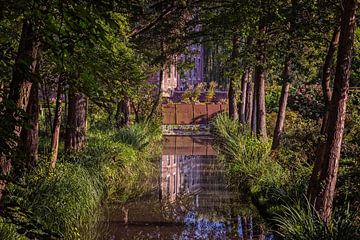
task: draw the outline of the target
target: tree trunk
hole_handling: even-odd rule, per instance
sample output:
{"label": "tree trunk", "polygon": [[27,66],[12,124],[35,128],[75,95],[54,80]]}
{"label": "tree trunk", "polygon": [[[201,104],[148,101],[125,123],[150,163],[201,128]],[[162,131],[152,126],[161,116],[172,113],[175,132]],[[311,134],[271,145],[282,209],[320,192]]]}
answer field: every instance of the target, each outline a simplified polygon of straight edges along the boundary
{"label": "tree trunk", "polygon": [[2,81],[0,84],[0,104],[3,100],[4,95],[5,97],[4,88],[4,84]]}
{"label": "tree trunk", "polygon": [[261,52],[258,57],[258,60],[260,60],[261,64],[257,65],[255,69],[255,84],[256,106],[256,111],[257,115],[256,117],[257,123],[256,132],[259,137],[263,140],[266,140],[267,136],[266,129],[266,117],[265,96],[265,84],[266,72],[264,66],[264,56]]}
{"label": "tree trunk", "polygon": [[[229,104],[229,117],[234,120],[237,120],[238,118],[238,112],[236,96],[235,83],[235,78],[236,77],[232,76],[230,78],[228,94]],[[232,71],[235,71],[236,65],[234,62],[235,62],[239,52],[239,39],[235,34],[233,37],[233,46],[231,58],[232,64]]]}
{"label": "tree trunk", "polygon": [[35,165],[37,161],[38,157],[38,153],[39,137],[38,133],[39,127],[39,98],[38,94],[39,90],[39,83],[35,81],[32,85],[30,93],[29,102],[27,109],[27,113],[29,116],[28,123],[30,128],[26,129],[26,128],[21,131],[21,145],[20,147],[25,158],[25,163],[23,167],[28,170],[32,169]]}
{"label": "tree trunk", "polygon": [[328,124],[326,131],[326,141],[323,164],[319,175],[316,182],[316,186],[312,200],[315,201],[315,208],[320,214],[324,221],[328,223],[331,218],[333,198],[334,198],[336,182],[339,164],[341,146],[343,137],[346,110],[346,106],[348,98],[350,71],[354,38],[354,34],[356,15],[356,11],[358,4],[357,0],[344,0],[343,5],[344,9],[342,13],[339,48],[337,58],[336,72],[333,90],[333,95],[331,100]]}
{"label": "tree trunk", "polygon": [[159,87],[158,92],[156,96],[155,100],[149,115],[148,114],[147,120],[151,120],[154,115],[160,104],[160,102],[162,95],[162,87],[164,75],[163,66],[159,74]]}
{"label": "tree trunk", "polygon": [[[320,134],[323,136],[325,135],[327,128],[328,119],[332,94],[331,89],[331,73],[333,58],[339,43],[340,27],[336,27],[333,33],[332,39],[325,59],[323,67],[322,86],[323,96],[324,100],[325,108]],[[318,146],[316,153],[317,161],[315,161],[312,173],[309,184],[308,191],[308,196],[313,196],[316,192],[318,177],[320,174],[324,160],[324,158],[326,143],[320,137],[319,141]]]}
{"label": "tree trunk", "polygon": [[247,125],[251,126],[252,113],[253,109],[253,84],[249,75],[249,79],[247,83],[246,92],[246,98],[245,115],[245,120]]}
{"label": "tree trunk", "polygon": [[229,100],[229,117],[234,120],[237,120],[238,118],[237,104],[235,88],[234,87],[234,83],[235,79],[233,78],[234,77],[230,78],[230,83],[228,92]]}
{"label": "tree trunk", "polygon": [[[38,58],[40,42],[38,40],[34,32],[32,24],[28,21],[24,19],[21,36],[13,70],[12,80],[10,84],[8,99],[14,103],[18,109],[26,111],[29,100],[30,93],[32,82],[33,74],[35,73],[38,62]],[[2,170],[2,175],[8,175],[11,169],[11,160],[6,158],[6,153],[2,153],[2,156],[0,156],[0,163]],[[14,122],[8,129],[9,133],[13,132],[20,137],[22,126],[18,125]],[[5,188],[6,184],[6,180],[0,180],[0,198],[1,200],[2,193]],[[13,109],[8,109],[6,114],[11,115],[13,114]],[[17,144],[13,147],[17,149]]]}
{"label": "tree trunk", "polygon": [[130,102],[128,97],[124,97],[123,99],[119,101],[117,105],[116,120],[117,127],[120,128],[128,126],[130,123]]}
{"label": "tree trunk", "polygon": [[256,84],[254,84],[253,91],[252,97],[253,96],[252,102],[253,107],[252,108],[251,122],[251,126],[252,132],[255,136],[257,132],[257,95]]}
{"label": "tree trunk", "polygon": [[65,141],[65,149],[67,152],[76,153],[81,151],[85,146],[86,140],[85,142],[86,130],[86,108],[87,110],[86,102],[86,98],[84,94],[77,91],[74,87],[70,87],[69,94],[69,98],[67,120],[66,126]]}
{"label": "tree trunk", "polygon": [[285,63],[284,70],[284,81],[279,102],[279,111],[277,117],[276,126],[275,126],[273,139],[272,146],[272,150],[276,150],[279,147],[280,143],[281,136],[283,132],[284,122],[285,122],[286,110],[289,92],[289,90],[291,83],[291,60],[288,58]]}
{"label": "tree trunk", "polygon": [[241,95],[240,99],[241,99],[239,111],[240,118],[240,122],[243,124],[247,123],[246,122],[246,107],[247,101],[246,103],[247,95],[247,86],[248,86],[247,82],[248,82],[249,71],[250,70],[246,69],[243,74],[241,81]]}
{"label": "tree trunk", "polygon": [[56,103],[54,118],[53,128],[51,146],[51,150],[50,163],[51,168],[55,168],[56,162],[57,162],[58,152],[60,133],[61,122],[62,104],[62,78],[61,73],[58,79],[58,85]]}
{"label": "tree trunk", "polygon": [[330,87],[331,79],[331,73],[333,58],[339,43],[340,29],[338,26],[334,31],[330,45],[325,59],[323,67],[322,86],[323,96],[325,105],[325,109],[321,130],[321,135],[325,134],[326,130],[326,126],[328,118],[331,98],[331,85]]}

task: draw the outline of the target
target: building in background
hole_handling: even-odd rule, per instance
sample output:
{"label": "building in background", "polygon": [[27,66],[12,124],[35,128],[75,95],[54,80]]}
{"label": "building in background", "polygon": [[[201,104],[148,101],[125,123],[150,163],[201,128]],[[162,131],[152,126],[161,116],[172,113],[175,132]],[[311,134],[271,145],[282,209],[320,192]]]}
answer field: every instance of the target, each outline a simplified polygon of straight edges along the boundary
{"label": "building in background", "polygon": [[[175,57],[174,61],[175,62],[167,66],[166,66],[163,72],[163,80],[161,88],[163,93],[163,97],[172,97],[175,91],[183,91],[189,86],[195,86],[196,84],[204,82],[204,49],[202,44],[198,44],[188,47],[191,53],[187,55],[182,55]],[[189,70],[184,70],[179,68],[180,63],[185,62],[192,63],[193,68]],[[159,84],[160,80],[160,73],[158,72],[150,78],[149,82],[155,84],[155,83]]]}

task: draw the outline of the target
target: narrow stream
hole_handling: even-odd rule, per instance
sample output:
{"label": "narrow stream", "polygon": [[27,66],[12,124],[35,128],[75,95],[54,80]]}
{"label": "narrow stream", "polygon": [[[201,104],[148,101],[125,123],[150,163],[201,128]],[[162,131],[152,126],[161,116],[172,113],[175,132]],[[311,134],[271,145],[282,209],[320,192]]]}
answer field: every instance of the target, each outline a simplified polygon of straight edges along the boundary
{"label": "narrow stream", "polygon": [[181,240],[200,239],[242,239],[246,240],[255,239],[269,240],[273,238],[258,233],[264,232],[262,221],[254,215],[254,208],[240,200],[238,195],[231,192],[227,187],[223,170],[217,158],[216,153],[211,144],[211,139],[206,137],[170,136],[165,138],[161,159],[159,166],[160,173],[158,177],[157,188],[153,193],[125,206],[111,205],[107,206],[104,212],[105,218],[102,224],[101,239],[111,240],[126,239],[177,239]]}

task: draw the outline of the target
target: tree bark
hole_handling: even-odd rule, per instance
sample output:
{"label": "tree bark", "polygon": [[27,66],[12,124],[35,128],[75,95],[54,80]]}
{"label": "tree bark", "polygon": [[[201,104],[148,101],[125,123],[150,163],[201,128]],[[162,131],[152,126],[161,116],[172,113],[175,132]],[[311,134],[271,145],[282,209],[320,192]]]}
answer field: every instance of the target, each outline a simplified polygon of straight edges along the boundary
{"label": "tree bark", "polygon": [[257,94],[256,85],[254,82],[253,92],[252,96],[253,96],[252,102],[253,108],[252,106],[251,122],[251,126],[252,132],[255,136],[257,133]]}
{"label": "tree bark", "polygon": [[158,92],[156,96],[155,100],[149,115],[148,114],[147,120],[151,120],[154,115],[160,104],[160,102],[162,95],[162,87],[163,83],[164,73],[163,69],[164,67],[161,68],[159,75],[159,87]]}
{"label": "tree bark", "polygon": [[[13,70],[13,73],[8,96],[8,100],[14,103],[17,108],[26,111],[29,100],[30,92],[34,76],[38,62],[38,58],[40,43],[37,38],[32,25],[29,20],[24,20],[18,49]],[[11,169],[11,159],[7,158],[4,152],[0,158],[0,163],[3,176],[4,175],[8,175]],[[18,125],[14,122],[8,129],[9,132],[13,132],[20,137],[22,126]],[[6,180],[0,180],[0,200],[6,185]],[[6,114],[13,115],[13,110],[8,108]],[[17,144],[13,147],[17,149]]]}
{"label": "tree bark", "polygon": [[56,103],[54,118],[53,128],[51,145],[51,149],[50,164],[51,168],[55,168],[56,162],[57,162],[58,152],[60,133],[61,122],[62,104],[62,78],[61,73],[58,79],[58,85]]}
{"label": "tree bark", "polygon": [[255,84],[256,106],[256,112],[257,114],[256,119],[257,121],[256,126],[257,124],[256,131],[257,135],[263,140],[266,140],[267,136],[266,129],[266,117],[265,96],[265,84],[266,72],[264,66],[264,55],[265,54],[261,53],[258,55],[258,59],[260,62],[260,64],[256,66],[255,71]]}
{"label": "tree bark", "polygon": [[349,81],[351,64],[354,38],[354,34],[356,15],[358,4],[357,0],[343,0],[342,2],[344,7],[342,15],[339,48],[337,58],[336,72],[333,90],[333,95],[331,100],[328,124],[326,131],[326,141],[323,164],[319,175],[316,182],[316,187],[314,193],[311,197],[313,202],[315,200],[315,208],[320,214],[324,221],[328,223],[331,218],[333,200],[334,196],[338,170],[339,166],[340,153],[344,129],[347,99],[348,101]]}
{"label": "tree bark", "polygon": [[30,128],[26,129],[26,128],[21,131],[21,143],[20,147],[22,151],[21,151],[24,155],[25,163],[23,167],[27,170],[32,169],[36,164],[38,157],[38,153],[39,137],[38,133],[39,127],[39,98],[38,94],[39,90],[39,83],[35,81],[32,85],[30,93],[29,102],[27,109],[27,113],[29,117],[28,122]]}
{"label": "tree bark", "polygon": [[253,108],[253,84],[250,78],[250,74],[249,76],[249,80],[247,81],[246,94],[246,98],[245,115],[245,121],[250,127],[251,125],[252,114]]}
{"label": "tree bark", "polygon": [[283,130],[285,119],[287,103],[289,94],[289,90],[291,83],[291,62],[290,58],[288,58],[285,63],[284,68],[284,81],[279,102],[279,111],[277,117],[276,125],[274,131],[273,139],[272,144],[272,150],[276,150],[279,147],[280,143],[281,136],[283,132]]}
{"label": "tree bark", "polygon": [[86,134],[86,108],[87,110],[86,98],[84,94],[79,92],[73,87],[71,85],[69,92],[69,98],[67,120],[65,138],[65,149],[67,152],[76,153],[81,151],[85,147],[86,139],[85,140]]}
{"label": "tree bark", "polygon": [[[266,76],[265,61],[266,61],[264,52],[265,44],[264,40],[260,39],[257,43],[259,51],[256,55],[257,64],[255,68],[255,84],[256,106],[256,114],[257,112],[256,121],[257,121],[256,125],[256,132],[260,139],[264,141],[267,139],[266,124],[266,118],[265,95],[265,84]],[[259,29],[260,34],[265,34],[266,30],[263,20],[260,20]]]}
{"label": "tree bark", "polygon": [[332,39],[330,43],[329,47],[324,63],[323,67],[322,86],[323,96],[325,105],[325,109],[321,130],[321,135],[325,134],[326,130],[326,128],[329,112],[331,97],[332,93],[331,92],[331,73],[333,58],[339,43],[340,29],[339,27],[336,27],[333,33]]}
{"label": "tree bark", "polygon": [[130,123],[130,103],[129,98],[125,96],[123,99],[118,102],[117,106],[116,119],[117,127],[120,128],[128,126]]}
{"label": "tree bark", "polygon": [[248,83],[247,85],[248,79],[249,71],[247,68],[242,75],[241,84],[241,95],[240,99],[241,99],[239,110],[240,120],[241,123],[244,124],[246,123],[246,109],[247,89]]}
{"label": "tree bark", "polygon": [[[238,112],[236,96],[235,83],[235,78],[236,77],[232,76],[230,78],[228,94],[229,104],[229,117],[234,120],[237,120],[238,118]],[[231,58],[232,64],[232,71],[235,71],[236,66],[237,65],[233,62],[237,60],[236,59],[238,55],[239,51],[239,38],[235,35],[234,34],[232,45],[233,43],[232,50]]]}

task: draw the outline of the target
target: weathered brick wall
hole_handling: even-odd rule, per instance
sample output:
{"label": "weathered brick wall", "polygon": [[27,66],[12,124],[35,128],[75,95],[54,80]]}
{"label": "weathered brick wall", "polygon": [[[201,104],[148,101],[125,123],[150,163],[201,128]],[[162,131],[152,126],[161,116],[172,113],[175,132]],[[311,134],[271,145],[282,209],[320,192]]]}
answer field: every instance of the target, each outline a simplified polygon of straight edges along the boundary
{"label": "weathered brick wall", "polygon": [[164,104],[162,107],[163,125],[178,125],[201,124],[208,124],[210,120],[214,118],[217,114],[228,111],[228,104],[218,104],[208,103],[206,104]]}

